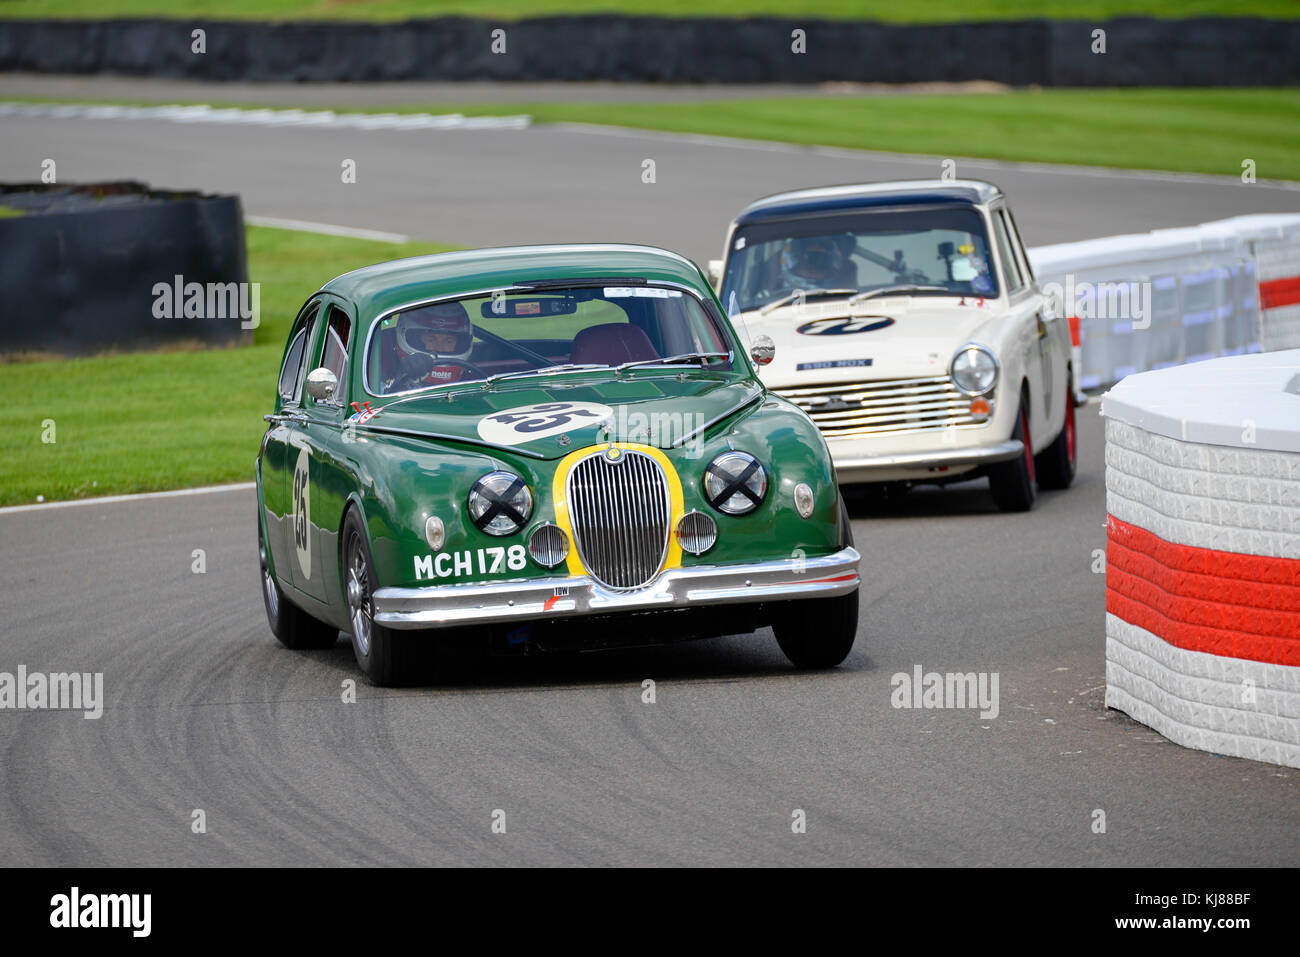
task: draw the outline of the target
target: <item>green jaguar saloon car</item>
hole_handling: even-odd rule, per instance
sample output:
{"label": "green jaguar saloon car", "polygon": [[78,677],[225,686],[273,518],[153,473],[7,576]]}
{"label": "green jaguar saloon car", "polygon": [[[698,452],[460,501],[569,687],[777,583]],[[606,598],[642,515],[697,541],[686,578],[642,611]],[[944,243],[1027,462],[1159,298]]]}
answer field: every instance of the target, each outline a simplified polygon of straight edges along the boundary
{"label": "green jaguar saloon car", "polygon": [[859,560],[825,441],[805,412],[763,387],[754,366],[772,359],[771,341],[761,336],[746,349],[697,265],[664,249],[627,245],[571,245],[485,249],[408,259],[359,269],[332,280],[306,302],[291,328],[256,468],[262,591],[271,630],[290,649],[329,647],[346,631],[362,670],[378,685],[428,678],[440,642],[465,641],[498,650],[578,650],[753,632],[767,626],[796,667],[833,668],[850,653],[858,622]]}

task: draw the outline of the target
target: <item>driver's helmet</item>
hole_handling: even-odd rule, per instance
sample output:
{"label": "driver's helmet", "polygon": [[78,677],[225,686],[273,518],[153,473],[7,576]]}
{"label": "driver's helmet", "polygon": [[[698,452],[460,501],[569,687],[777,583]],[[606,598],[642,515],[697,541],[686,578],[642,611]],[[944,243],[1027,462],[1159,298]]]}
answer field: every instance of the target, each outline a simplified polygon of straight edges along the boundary
{"label": "driver's helmet", "polygon": [[781,252],[781,263],[784,270],[795,277],[817,281],[833,280],[844,273],[853,240],[851,236],[816,236],[790,239],[785,242]]}
{"label": "driver's helmet", "polygon": [[397,339],[399,347],[407,354],[423,353],[435,358],[444,357],[467,359],[470,354],[473,343],[472,326],[466,309],[460,302],[443,302],[400,315],[397,327]]}

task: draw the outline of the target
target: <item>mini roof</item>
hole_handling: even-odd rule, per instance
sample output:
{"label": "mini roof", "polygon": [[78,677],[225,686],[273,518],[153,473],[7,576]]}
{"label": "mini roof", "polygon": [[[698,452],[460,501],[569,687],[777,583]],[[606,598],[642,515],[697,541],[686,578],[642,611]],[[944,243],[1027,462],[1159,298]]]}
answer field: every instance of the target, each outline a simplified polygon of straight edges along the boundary
{"label": "mini roof", "polygon": [[748,205],[735,219],[736,225],[783,218],[875,207],[961,204],[984,205],[1003,195],[999,188],[987,182],[974,180],[928,180],[924,181],[901,181],[821,187],[780,193],[762,198]]}

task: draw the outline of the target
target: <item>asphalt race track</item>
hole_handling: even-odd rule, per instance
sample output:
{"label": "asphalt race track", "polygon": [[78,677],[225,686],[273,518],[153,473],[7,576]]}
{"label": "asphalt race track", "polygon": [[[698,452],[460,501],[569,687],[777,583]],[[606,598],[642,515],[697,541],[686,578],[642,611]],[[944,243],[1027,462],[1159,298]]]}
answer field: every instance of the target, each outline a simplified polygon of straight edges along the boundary
{"label": "asphalt race track", "polygon": [[[1080,473],[1072,490],[1043,494],[1030,514],[997,514],[983,482],[913,493],[897,503],[849,496],[863,578],[859,643],[843,667],[820,675],[792,671],[769,633],[581,656],[496,658],[467,662],[440,686],[392,691],[368,686],[343,639],[327,652],[291,653],[270,637],[259,592],[251,489],[0,513],[1,670],[104,672],[106,705],[98,721],[74,712],[0,711],[0,865],[723,864],[1296,865],[1300,779],[1287,769],[1180,748],[1103,705],[1104,577],[1092,571],[1105,517],[1101,420],[1094,405],[1080,410]],[[7,181],[38,179],[42,158],[56,158],[60,181],[129,177],[164,186],[240,192],[247,213],[388,230],[468,245],[611,238],[664,244],[701,259],[715,254],[727,219],[747,198],[789,186],[938,173],[935,161],[544,127],[518,131],[370,132],[6,118],[0,131],[0,175]],[[1201,179],[998,167],[965,162],[957,173],[996,180],[1010,193],[1029,244],[1197,222],[1245,212],[1300,210],[1300,192]],[[1000,714],[985,720],[974,710],[908,710],[891,707],[891,676],[923,670],[997,673]],[[358,160],[358,184],[339,183],[341,159]],[[657,159],[657,184],[639,182],[644,157]],[[793,810],[807,812],[807,834],[791,833]],[[191,572],[196,548],[206,550],[206,574]],[[645,678],[656,681],[656,703],[641,702]],[[496,809],[506,812],[506,834],[491,833]],[[194,810],[205,812],[207,833],[192,833]],[[342,701],[346,680],[356,680],[356,703]],[[1106,833],[1094,833],[1095,810],[1105,811]]]}
{"label": "asphalt race track", "polygon": [[[394,131],[15,117],[0,120],[0,177],[9,182],[38,180],[46,157],[56,160],[59,182],[138,178],[160,188],[239,193],[247,214],[383,230],[467,246],[508,245],[541,242],[641,242],[664,246],[701,261],[720,255],[726,224],[747,202],[765,194],[802,186],[940,176],[941,158],[922,158],[562,124],[518,130]],[[956,160],[956,176],[996,181],[1010,196],[1026,244],[1032,246],[1202,222],[1247,213],[1300,211],[1300,189],[1212,177],[1068,170]],[[356,161],[356,183],[342,183],[343,160]],[[655,183],[641,182],[645,159],[655,160]]]}

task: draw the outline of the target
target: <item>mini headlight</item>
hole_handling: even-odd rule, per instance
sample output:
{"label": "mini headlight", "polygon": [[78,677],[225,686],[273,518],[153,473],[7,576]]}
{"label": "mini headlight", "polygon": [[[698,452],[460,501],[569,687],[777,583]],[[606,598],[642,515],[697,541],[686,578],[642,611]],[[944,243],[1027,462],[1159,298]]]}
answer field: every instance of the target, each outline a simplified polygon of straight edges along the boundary
{"label": "mini headlight", "polygon": [[990,351],[980,346],[969,345],[963,347],[954,356],[951,366],[952,380],[958,389],[969,396],[983,395],[992,390],[996,383],[998,371],[997,361]]}
{"label": "mini headlight", "polygon": [[684,515],[678,523],[676,530],[677,539],[683,549],[693,555],[699,555],[709,550],[717,540],[717,524],[705,513],[694,510]]}
{"label": "mini headlight", "polygon": [[794,500],[797,512],[802,518],[807,519],[812,515],[814,507],[814,496],[810,487],[804,483],[799,483],[794,489]]}
{"label": "mini headlight", "polygon": [[727,514],[738,515],[750,512],[762,502],[767,489],[767,481],[764,469],[755,457],[746,452],[728,451],[717,456],[706,468],[704,479],[705,496],[713,507]]}
{"label": "mini headlight", "polygon": [[426,542],[434,552],[440,551],[445,543],[445,526],[441,519],[435,516],[431,516],[426,520],[425,531]]}
{"label": "mini headlight", "polygon": [[536,527],[529,537],[528,549],[531,557],[539,564],[549,569],[563,562],[569,553],[569,540],[564,531],[554,524],[545,523]]}
{"label": "mini headlight", "polygon": [[469,492],[467,502],[470,515],[474,523],[481,531],[494,536],[503,536],[518,533],[527,521],[532,507],[531,493],[522,479],[510,472],[494,471],[483,476],[474,483]]}

